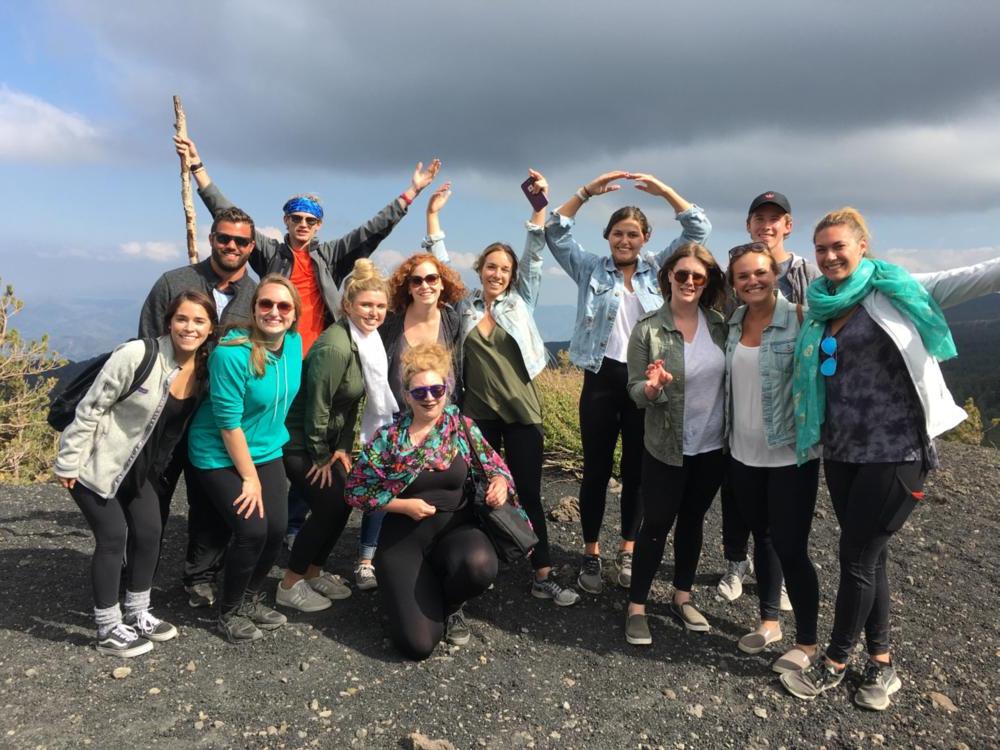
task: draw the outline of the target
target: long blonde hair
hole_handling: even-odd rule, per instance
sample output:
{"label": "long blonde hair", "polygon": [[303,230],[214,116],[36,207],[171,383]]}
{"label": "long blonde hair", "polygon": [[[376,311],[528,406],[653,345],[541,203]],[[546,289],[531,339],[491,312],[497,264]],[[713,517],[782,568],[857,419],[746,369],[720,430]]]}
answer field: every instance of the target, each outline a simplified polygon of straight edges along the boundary
{"label": "long blonde hair", "polygon": [[[246,325],[247,335],[225,340],[220,345],[226,346],[241,345],[249,341],[251,345],[250,363],[253,371],[257,377],[263,377],[266,368],[268,336],[258,327],[256,317],[257,304],[261,289],[268,285],[278,285],[284,287],[288,292],[293,302],[295,319],[289,329],[296,332],[301,314],[301,299],[297,289],[291,281],[280,274],[272,273],[261,279],[252,296],[250,319]],[[243,328],[242,324],[236,327]]]}

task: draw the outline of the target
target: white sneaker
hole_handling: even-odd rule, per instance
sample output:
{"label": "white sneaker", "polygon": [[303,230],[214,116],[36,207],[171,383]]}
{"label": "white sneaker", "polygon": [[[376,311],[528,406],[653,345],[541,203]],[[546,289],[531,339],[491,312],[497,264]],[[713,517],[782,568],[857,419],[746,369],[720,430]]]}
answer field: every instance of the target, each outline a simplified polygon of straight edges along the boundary
{"label": "white sneaker", "polygon": [[355,584],[359,590],[369,590],[377,588],[378,584],[375,573],[374,567],[369,563],[363,563],[358,565],[354,572],[355,576]]}
{"label": "white sneaker", "polygon": [[326,571],[321,571],[317,577],[306,579],[307,584],[315,591],[331,600],[340,600],[345,599],[351,596],[351,590],[343,581],[340,577]]}
{"label": "white sneaker", "polygon": [[792,603],[790,602],[784,580],[783,579],[780,591],[779,608],[782,611],[789,612],[793,611]]}
{"label": "white sneaker", "polygon": [[286,589],[280,582],[277,586],[275,598],[276,604],[304,612],[315,612],[324,610],[332,606],[331,600],[314,590],[304,579],[300,579],[290,588]]}
{"label": "white sneaker", "polygon": [[728,601],[735,601],[743,594],[743,583],[748,580],[753,571],[752,563],[749,558],[739,562],[727,561],[727,568],[718,585],[719,594]]}

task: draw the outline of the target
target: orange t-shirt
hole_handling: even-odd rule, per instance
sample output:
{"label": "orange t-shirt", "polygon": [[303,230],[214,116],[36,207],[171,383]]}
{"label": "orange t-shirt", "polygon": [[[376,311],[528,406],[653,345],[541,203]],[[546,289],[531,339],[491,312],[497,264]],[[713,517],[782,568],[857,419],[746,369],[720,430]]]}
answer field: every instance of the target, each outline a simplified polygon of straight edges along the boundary
{"label": "orange t-shirt", "polygon": [[293,250],[294,262],[290,280],[300,294],[302,310],[298,323],[298,331],[302,339],[303,358],[323,331],[325,326],[326,308],[322,294],[316,279],[313,261],[306,249],[300,250]]}

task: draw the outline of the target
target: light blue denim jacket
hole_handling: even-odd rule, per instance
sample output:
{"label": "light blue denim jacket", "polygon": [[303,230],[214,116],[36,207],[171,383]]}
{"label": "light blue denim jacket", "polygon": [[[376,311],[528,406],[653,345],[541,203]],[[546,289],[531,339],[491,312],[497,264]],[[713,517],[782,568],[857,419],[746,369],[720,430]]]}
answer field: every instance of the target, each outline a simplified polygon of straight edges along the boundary
{"label": "light blue denim jacket", "polygon": [[[624,290],[624,276],[615,266],[610,255],[599,255],[585,251],[571,234],[575,221],[553,211],[545,227],[545,239],[556,260],[578,287],[577,314],[569,352],[570,360],[579,367],[595,372],[600,369]],[[645,314],[659,309],[663,302],[656,278],[660,266],[679,246],[689,243],[704,243],[711,230],[711,225],[702,208],[693,204],[675,217],[683,226],[682,234],[657,254],[641,253],[631,284]]]}
{"label": "light blue denim jacket", "polygon": [[[771,323],[763,330],[758,359],[762,387],[761,400],[766,441],[769,448],[795,444],[795,413],[792,389],[795,347],[800,327],[796,305],[787,301],[783,295],[777,294],[775,307]],[[734,353],[742,335],[742,323],[747,309],[747,305],[742,305],[733,312],[729,320],[729,330],[725,348],[726,360],[725,401],[726,428],[725,432],[727,445],[733,418],[732,393],[732,368]]]}
{"label": "light blue denim jacket", "polygon": [[[537,302],[541,282],[542,266],[542,250],[545,244],[543,227],[526,222],[528,231],[524,252],[519,260],[516,282],[493,302],[492,315],[497,324],[518,343],[529,378],[533,379],[546,367],[546,352],[543,341],[533,318],[533,311]],[[458,302],[456,306],[462,320],[463,340],[473,330],[485,314],[485,302],[481,289],[476,289],[468,296]],[[450,259],[444,243],[444,233],[425,236],[422,246],[443,262],[450,263]]]}

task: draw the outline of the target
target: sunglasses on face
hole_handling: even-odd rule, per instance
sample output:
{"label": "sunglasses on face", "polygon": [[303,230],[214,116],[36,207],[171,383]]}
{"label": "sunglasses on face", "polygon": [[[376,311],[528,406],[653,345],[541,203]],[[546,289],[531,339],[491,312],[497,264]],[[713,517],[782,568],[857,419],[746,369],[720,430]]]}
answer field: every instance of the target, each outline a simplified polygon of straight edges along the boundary
{"label": "sunglasses on face", "polygon": [[832,336],[828,336],[820,342],[820,351],[828,357],[820,363],[820,370],[821,374],[827,377],[833,376],[837,371],[837,360],[836,356],[837,350],[837,340]]}
{"label": "sunglasses on face", "polygon": [[292,303],[287,301],[276,301],[265,298],[262,298],[257,300],[257,308],[262,312],[266,313],[276,307],[279,313],[286,315],[290,313],[294,307]]}
{"label": "sunglasses on face", "polygon": [[315,217],[306,215],[289,214],[285,217],[294,225],[305,222],[308,227],[313,227],[318,224],[320,220]]}
{"label": "sunglasses on face", "polygon": [[426,282],[428,286],[432,286],[438,282],[440,278],[440,275],[436,273],[432,273],[422,277],[415,275],[411,275],[408,280],[410,288],[418,288]]}
{"label": "sunglasses on face", "polygon": [[692,283],[695,287],[703,287],[707,282],[707,276],[698,272],[689,271],[684,269],[673,271],[673,275],[678,284],[684,284],[690,279]]}
{"label": "sunglasses on face", "polygon": [[758,242],[753,242],[733,247],[729,252],[729,260],[731,262],[745,254],[752,252],[761,253],[766,252],[767,248],[765,244]]}
{"label": "sunglasses on face", "polygon": [[423,401],[429,398],[436,399],[443,397],[447,389],[446,385],[442,384],[429,385],[431,386],[416,387],[408,391],[411,397],[417,401]]}
{"label": "sunglasses on face", "polygon": [[215,232],[214,236],[216,243],[222,246],[228,246],[231,242],[235,242],[236,246],[241,249],[245,248],[253,241],[252,238],[230,235],[225,233]]}

